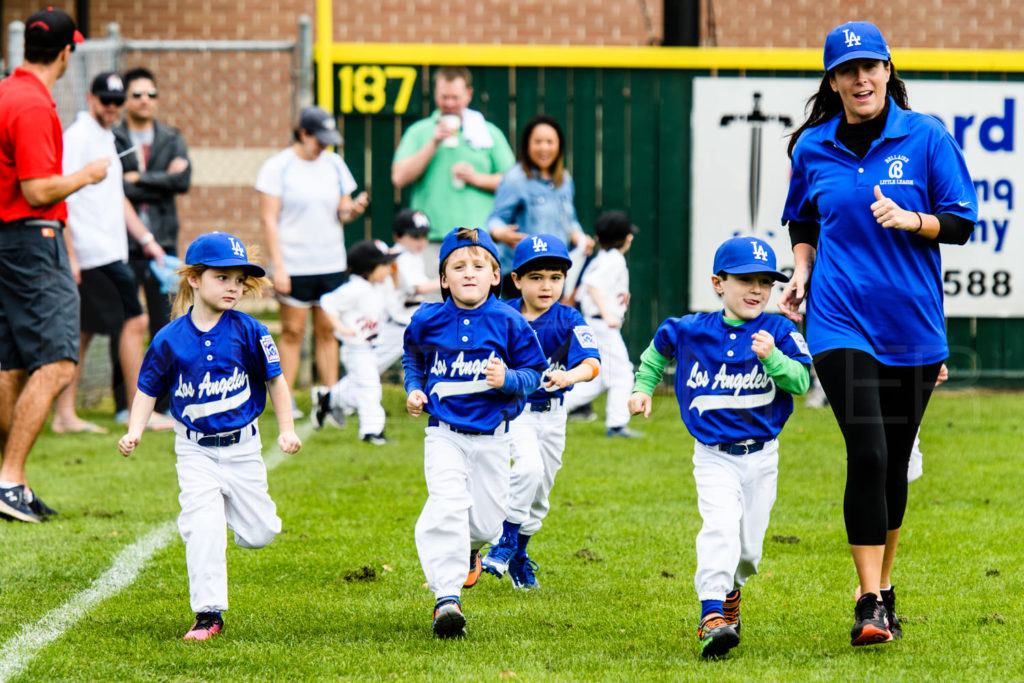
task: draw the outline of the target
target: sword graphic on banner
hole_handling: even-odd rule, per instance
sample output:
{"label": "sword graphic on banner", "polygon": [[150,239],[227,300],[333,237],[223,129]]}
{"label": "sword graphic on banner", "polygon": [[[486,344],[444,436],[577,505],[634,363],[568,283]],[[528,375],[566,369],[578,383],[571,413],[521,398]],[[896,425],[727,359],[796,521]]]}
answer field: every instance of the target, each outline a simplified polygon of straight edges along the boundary
{"label": "sword graphic on banner", "polygon": [[785,115],[765,115],[761,109],[761,93],[755,91],[754,96],[753,110],[746,114],[728,114],[721,116],[720,127],[726,127],[735,122],[747,122],[751,127],[748,198],[751,232],[756,234],[761,182],[761,147],[762,129],[765,124],[771,122],[777,122],[788,128],[793,127],[792,119]]}

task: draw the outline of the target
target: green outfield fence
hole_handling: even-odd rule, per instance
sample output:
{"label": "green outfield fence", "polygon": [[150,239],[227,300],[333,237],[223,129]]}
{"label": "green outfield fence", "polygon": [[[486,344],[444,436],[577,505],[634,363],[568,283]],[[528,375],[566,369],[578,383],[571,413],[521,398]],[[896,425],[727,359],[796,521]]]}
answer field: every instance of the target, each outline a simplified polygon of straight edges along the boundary
{"label": "green outfield fence", "polygon": [[[392,215],[408,202],[408,191],[396,192],[390,180],[391,156],[405,127],[432,111],[430,75],[438,65],[466,65],[473,75],[473,106],[504,131],[515,149],[524,123],[537,113],[549,114],[563,123],[567,137],[567,164],[576,182],[576,206],[582,226],[590,233],[596,216],[605,209],[624,209],[642,230],[630,253],[632,301],[624,333],[632,358],[637,359],[663,318],[688,313],[689,290],[691,105],[692,80],[699,76],[820,77],[820,53],[816,50],[771,50],[683,48],[624,48],[452,45],[320,44],[317,48],[318,101],[332,105],[345,139],[345,158],[357,180],[365,184],[373,199],[367,217],[345,231],[350,242],[368,236],[389,240]],[[954,383],[1024,384],[1024,319],[950,318],[948,323],[951,352],[950,367]],[[901,50],[900,71],[903,78],[935,78],[1024,80],[1024,55],[1019,53]]]}

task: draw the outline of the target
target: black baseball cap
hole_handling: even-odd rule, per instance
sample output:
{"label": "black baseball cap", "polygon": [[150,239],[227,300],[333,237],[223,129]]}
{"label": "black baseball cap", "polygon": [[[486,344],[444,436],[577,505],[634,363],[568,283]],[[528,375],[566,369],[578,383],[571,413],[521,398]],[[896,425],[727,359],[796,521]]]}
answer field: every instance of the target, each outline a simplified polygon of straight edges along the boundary
{"label": "black baseball cap", "polygon": [[420,236],[428,234],[430,230],[430,223],[428,218],[424,212],[408,209],[404,209],[394,216],[392,227],[394,236]]}
{"label": "black baseball cap", "polygon": [[355,244],[347,250],[348,271],[355,274],[367,274],[379,265],[391,263],[398,255],[386,251],[386,247],[372,240],[363,240]]}
{"label": "black baseball cap", "polygon": [[25,45],[30,47],[51,48],[62,48],[68,45],[73,45],[84,42],[84,37],[78,30],[74,20],[63,10],[48,7],[33,14],[27,19],[25,26]]}
{"label": "black baseball cap", "polygon": [[336,146],[342,144],[342,137],[337,130],[333,116],[323,109],[317,106],[310,106],[303,109],[300,114],[299,128],[316,137],[321,144],[327,146]]}
{"label": "black baseball cap", "polygon": [[93,79],[90,90],[92,94],[104,100],[118,101],[119,103],[123,103],[126,95],[123,81],[120,75],[114,72],[104,72],[99,74]]}
{"label": "black baseball cap", "polygon": [[595,234],[602,243],[614,242],[624,239],[629,235],[639,233],[639,228],[633,224],[625,212],[615,210],[602,213],[598,218],[595,224]]}

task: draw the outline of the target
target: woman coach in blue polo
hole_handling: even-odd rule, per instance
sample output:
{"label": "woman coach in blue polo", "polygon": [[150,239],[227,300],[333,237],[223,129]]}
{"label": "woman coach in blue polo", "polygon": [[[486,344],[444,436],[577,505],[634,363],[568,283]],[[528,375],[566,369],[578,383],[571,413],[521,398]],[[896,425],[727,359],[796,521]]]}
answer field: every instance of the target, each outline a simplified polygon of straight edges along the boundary
{"label": "woman coach in blue polo", "polygon": [[847,533],[860,584],[851,639],[853,646],[884,642],[901,637],[890,576],[906,505],[908,463],[913,441],[942,363],[947,356],[939,243],[966,243],[977,219],[977,201],[972,180],[956,142],[935,118],[909,111],[905,86],[897,76],[887,44],[878,28],[868,22],[850,22],[833,29],[827,36],[824,53],[825,74],[817,93],[810,99],[811,113],[791,139],[792,177],[782,220],[789,223],[796,269],[779,305],[789,318],[799,321],[798,307],[807,298],[807,336],[817,372],[843,434],[847,450],[847,477],[843,508]]}

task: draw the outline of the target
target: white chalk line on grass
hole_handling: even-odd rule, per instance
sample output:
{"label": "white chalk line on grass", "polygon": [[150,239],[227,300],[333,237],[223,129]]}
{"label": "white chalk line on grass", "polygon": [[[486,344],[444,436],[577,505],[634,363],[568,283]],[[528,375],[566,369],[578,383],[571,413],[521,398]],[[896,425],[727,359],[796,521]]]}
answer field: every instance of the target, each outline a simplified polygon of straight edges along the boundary
{"label": "white chalk line on grass", "polygon": [[[49,612],[34,624],[24,626],[20,632],[0,648],[0,683],[4,683],[22,672],[42,649],[60,637],[85,617],[91,608],[131,585],[152,557],[176,537],[176,521],[168,521],[157,526],[143,537],[121,551],[107,570],[87,588],[71,597],[68,601]],[[286,456],[276,445],[264,458],[268,472],[272,470],[285,460]],[[298,430],[300,439],[305,440],[313,429],[308,422]]]}

